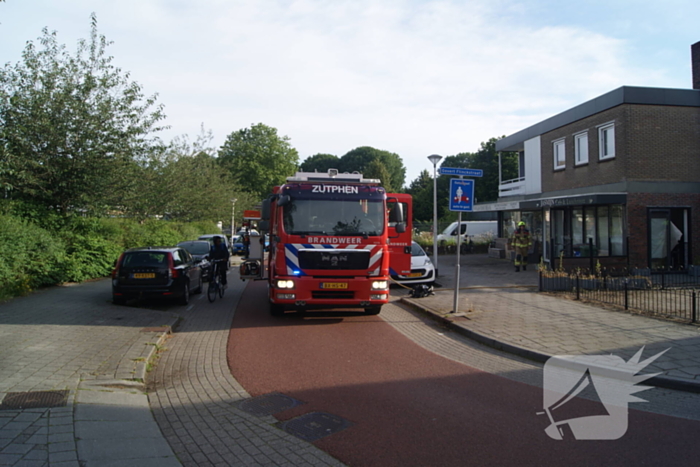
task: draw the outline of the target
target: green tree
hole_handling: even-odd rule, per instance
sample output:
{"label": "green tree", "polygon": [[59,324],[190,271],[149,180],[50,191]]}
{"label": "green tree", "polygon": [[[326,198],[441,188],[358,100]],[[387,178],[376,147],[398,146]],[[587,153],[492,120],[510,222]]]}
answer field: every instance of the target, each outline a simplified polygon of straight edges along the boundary
{"label": "green tree", "polygon": [[320,172],[327,173],[328,169],[333,168],[339,168],[339,159],[336,155],[319,153],[309,157],[300,164],[300,171],[305,172]]}
{"label": "green tree", "polygon": [[149,158],[138,163],[135,186],[127,191],[133,195],[124,199],[125,209],[129,214],[142,220],[154,216],[165,216],[170,219],[185,221],[223,221],[226,226],[230,222],[232,205],[231,198],[243,198],[238,188],[236,181],[229,171],[222,169],[214,155],[215,149],[208,147],[214,137],[202,128],[200,135],[192,143],[187,136],[176,137],[164,151],[153,152]]}
{"label": "green tree", "polygon": [[353,149],[340,158],[340,164],[338,168],[340,172],[352,172],[356,171],[364,174],[369,164],[375,159],[382,163],[388,172],[389,178],[381,181],[387,186],[391,187],[396,190],[402,189],[405,181],[405,174],[406,170],[401,159],[397,154],[382,150],[380,150],[367,146]]}
{"label": "green tree", "polygon": [[13,200],[41,209],[49,208],[63,214],[77,211],[101,214],[118,199],[124,181],[133,166],[130,162],[147,154],[158,141],[151,134],[162,129],[156,125],[164,116],[161,105],[156,105],[156,96],[145,98],[140,85],[129,80],[129,75],[112,65],[112,57],[105,54],[109,43],[104,36],[98,35],[96,17],[92,15],[90,39],[79,41],[76,54],[72,55],[57,40],[57,33],[44,30],[39,40],[40,48],[30,41],[23,52],[23,61],[13,66],[8,64],[0,70],[0,185]]}
{"label": "green tree", "polygon": [[432,221],[433,215],[433,180],[432,176],[428,170],[423,170],[415,180],[413,180],[406,191],[413,197],[413,219],[423,221]]}
{"label": "green tree", "polygon": [[[491,138],[486,142],[482,142],[478,151],[474,153],[461,153],[454,156],[449,156],[444,159],[442,166],[449,167],[481,169],[484,177],[475,178],[475,198],[478,203],[497,201],[499,193],[499,168],[498,153],[495,148],[495,144],[498,138]],[[503,152],[501,156],[502,173],[501,178],[505,180],[516,178],[518,167],[517,153]],[[440,177],[438,181],[438,197],[446,201],[449,194],[449,177]]]}
{"label": "green tree", "polygon": [[232,175],[238,178],[241,189],[257,195],[260,200],[266,197],[271,191],[274,186],[283,183],[288,176],[294,175],[298,166],[299,158],[297,150],[292,147],[287,136],[279,137],[276,129],[260,123],[247,128],[239,130],[230,134],[219,151],[219,161],[222,166],[230,171]]}
{"label": "green tree", "polygon": [[382,185],[387,192],[395,192],[394,188],[391,183],[391,177],[388,171],[382,162],[378,159],[374,159],[367,164],[364,169],[363,174],[365,178],[373,179],[377,179],[381,180]]}

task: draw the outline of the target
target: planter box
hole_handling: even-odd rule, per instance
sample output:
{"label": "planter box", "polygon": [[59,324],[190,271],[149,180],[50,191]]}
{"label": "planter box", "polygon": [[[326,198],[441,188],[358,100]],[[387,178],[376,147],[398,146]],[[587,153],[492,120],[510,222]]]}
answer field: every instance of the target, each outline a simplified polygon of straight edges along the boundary
{"label": "planter box", "polygon": [[[578,287],[582,289],[589,290],[595,290],[601,288],[601,280],[596,278],[578,278]],[[576,283],[574,279],[574,286],[576,286]]]}
{"label": "planter box", "polygon": [[643,290],[651,288],[651,282],[649,278],[643,277],[632,277],[627,279],[628,283],[627,285],[628,289],[633,290]]}
{"label": "planter box", "polygon": [[605,287],[609,290],[624,290],[626,285],[628,290],[642,290],[649,289],[651,286],[650,279],[645,277],[620,277],[618,278],[607,278],[605,282]]}
{"label": "planter box", "polygon": [[623,277],[616,277],[614,278],[606,278],[604,282],[604,287],[609,290],[625,290],[625,284],[627,279]]}
{"label": "planter box", "polygon": [[571,291],[573,286],[573,281],[568,277],[551,277],[541,276],[541,285],[542,291]]}

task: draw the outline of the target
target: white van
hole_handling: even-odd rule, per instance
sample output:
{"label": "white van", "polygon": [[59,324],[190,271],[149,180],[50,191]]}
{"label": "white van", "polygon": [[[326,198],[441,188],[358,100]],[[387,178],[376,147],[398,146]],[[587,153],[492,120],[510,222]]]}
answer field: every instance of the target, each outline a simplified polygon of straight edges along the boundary
{"label": "white van", "polygon": [[[480,235],[488,232],[492,232],[494,237],[497,235],[497,221],[463,221],[461,224],[461,233],[463,236],[462,241],[467,241],[470,237],[473,241],[474,236]],[[439,243],[450,240],[457,241],[457,232],[458,222],[452,222],[437,238]]]}

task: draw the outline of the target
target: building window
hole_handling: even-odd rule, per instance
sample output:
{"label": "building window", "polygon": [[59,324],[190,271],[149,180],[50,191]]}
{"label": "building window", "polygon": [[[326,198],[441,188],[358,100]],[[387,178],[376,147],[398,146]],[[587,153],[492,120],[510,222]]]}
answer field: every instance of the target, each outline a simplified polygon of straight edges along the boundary
{"label": "building window", "polygon": [[624,229],[625,222],[624,217],[624,206],[620,205],[612,205],[610,208],[610,242],[611,254],[615,256],[620,256],[625,254]]}
{"label": "building window", "polygon": [[551,210],[552,218],[551,232],[553,248],[552,253],[552,259],[561,255],[565,257],[616,256],[622,256],[626,255],[624,236],[624,205],[572,207]]}
{"label": "building window", "polygon": [[587,133],[582,133],[574,136],[575,165],[582,165],[588,163],[588,137]]}
{"label": "building window", "polygon": [[524,151],[520,151],[519,154],[519,178],[524,178],[525,176],[525,155]]}
{"label": "building window", "polygon": [[615,157],[615,140],[614,123],[609,123],[598,128],[599,144],[599,159],[602,160],[610,159]]}
{"label": "building window", "polygon": [[565,139],[560,139],[562,140],[554,141],[553,144],[554,166],[554,170],[560,170],[565,168]]}

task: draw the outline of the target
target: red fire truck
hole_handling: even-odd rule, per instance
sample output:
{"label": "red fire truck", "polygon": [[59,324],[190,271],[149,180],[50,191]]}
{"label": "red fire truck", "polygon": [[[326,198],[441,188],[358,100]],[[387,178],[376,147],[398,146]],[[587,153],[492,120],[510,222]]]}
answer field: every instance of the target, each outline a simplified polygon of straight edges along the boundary
{"label": "red fire truck", "polygon": [[[364,179],[361,174],[338,173],[334,168],[325,173],[298,173],[284,184],[274,189],[272,195],[262,203],[261,230],[269,231],[270,239],[267,267],[246,268],[245,262],[241,271],[252,271],[266,274],[269,286],[270,312],[274,315],[283,314],[286,309],[301,309],[362,308],[368,314],[378,314],[389,297],[390,263],[392,271],[401,274],[410,274],[411,231],[408,227],[411,204],[411,196],[387,194],[378,179]],[[242,273],[241,278],[252,278]]]}

